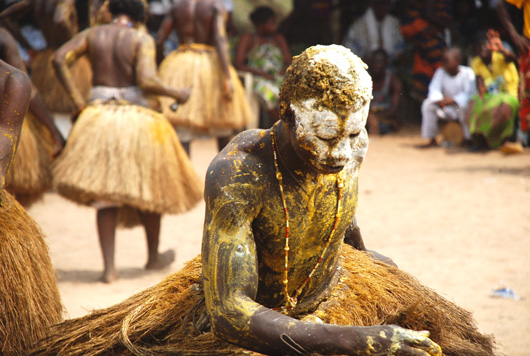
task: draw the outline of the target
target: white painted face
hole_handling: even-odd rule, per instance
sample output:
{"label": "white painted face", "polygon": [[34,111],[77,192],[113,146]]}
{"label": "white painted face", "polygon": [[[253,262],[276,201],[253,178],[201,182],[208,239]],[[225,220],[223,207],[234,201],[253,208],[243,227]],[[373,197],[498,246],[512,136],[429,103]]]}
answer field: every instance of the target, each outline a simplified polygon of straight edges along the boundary
{"label": "white painted face", "polygon": [[309,99],[299,103],[291,104],[291,109],[295,116],[295,150],[298,156],[322,173],[337,173],[349,164],[359,165],[363,160],[366,154],[368,143],[368,138],[365,126],[369,108],[369,102],[356,110],[345,110],[339,115],[325,108],[318,108],[316,99]]}

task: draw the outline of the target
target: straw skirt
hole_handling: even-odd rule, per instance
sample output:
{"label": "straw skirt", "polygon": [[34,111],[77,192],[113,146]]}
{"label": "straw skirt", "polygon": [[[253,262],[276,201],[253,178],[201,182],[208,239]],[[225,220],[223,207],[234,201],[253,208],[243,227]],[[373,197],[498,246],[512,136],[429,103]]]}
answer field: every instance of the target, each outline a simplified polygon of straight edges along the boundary
{"label": "straw skirt", "polygon": [[14,195],[19,202],[27,208],[32,204],[42,198],[43,194],[51,187],[51,173],[53,146],[53,140],[47,128],[35,118],[32,114],[28,112],[25,117],[18,146],[15,157],[6,178],[6,185],[10,193]]}
{"label": "straw skirt", "polygon": [[14,198],[4,191],[0,191],[0,199],[2,203],[0,207],[0,267],[1,271],[0,284],[0,353],[5,356],[18,355],[26,355],[30,347],[38,340],[45,336],[49,326],[62,321],[62,314],[63,310],[53,268],[43,234],[39,227]]}
{"label": "straw skirt", "polygon": [[212,130],[227,129],[241,130],[250,123],[252,115],[246,98],[244,89],[233,66],[229,68],[234,91],[232,100],[224,100],[223,95],[223,73],[220,62],[214,48],[205,45],[194,44],[183,46],[168,55],[161,64],[159,70],[159,77],[165,85],[177,88],[191,88],[190,99],[184,104],[180,105],[177,111],[173,112],[170,107],[174,100],[167,97],[160,97],[163,113],[174,126],[192,129],[198,132],[208,133]]}
{"label": "straw skirt", "polygon": [[103,202],[160,214],[185,212],[195,206],[202,198],[203,191],[202,180],[198,177],[178,139],[173,128],[164,116],[152,110],[136,105],[109,104],[90,105],[81,113],[73,127],[67,143],[62,153],[55,163],[53,170],[53,185],[59,194],[75,202],[86,205]]}
{"label": "straw skirt", "polygon": [[[161,355],[239,355],[258,354],[247,351],[218,339],[210,332],[198,334],[192,326],[209,323],[204,313],[204,304],[199,304],[203,297],[201,286],[201,266],[200,257],[195,257],[180,271],[170,276],[160,283],[112,307],[94,312],[82,318],[69,320],[53,327],[50,337],[39,342],[35,355]],[[458,307],[419,283],[416,279],[405,272],[372,259],[369,255],[345,245],[341,256],[342,268],[340,281],[332,290],[329,298],[324,301],[310,315],[299,315],[294,317],[308,321],[321,321],[332,324],[368,326],[383,324],[397,324],[414,330],[430,330],[432,339],[442,347],[445,355],[493,355],[493,339],[479,333],[470,313]]]}
{"label": "straw skirt", "polygon": [[[52,64],[52,61],[55,51],[54,49],[48,49],[39,53],[32,62],[31,71],[31,80],[38,90],[43,99],[46,106],[51,112],[66,113],[74,113],[76,109],[70,97],[58,79]],[[92,77],[92,71],[90,61],[85,57],[81,57],[69,67],[76,86],[84,97],[87,98],[91,87]]]}

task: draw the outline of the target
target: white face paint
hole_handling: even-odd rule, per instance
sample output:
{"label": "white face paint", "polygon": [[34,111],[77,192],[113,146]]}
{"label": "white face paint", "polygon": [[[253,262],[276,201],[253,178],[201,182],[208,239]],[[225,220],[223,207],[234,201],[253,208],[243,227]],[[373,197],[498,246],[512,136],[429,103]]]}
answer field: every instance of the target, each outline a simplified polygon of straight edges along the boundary
{"label": "white face paint", "polygon": [[365,157],[368,144],[368,138],[365,127],[369,106],[369,102],[356,111],[344,110],[344,115],[339,115],[329,110],[317,107],[315,99],[309,99],[299,103],[291,104],[291,109],[295,116],[295,150],[299,156],[322,173],[336,173],[342,170],[346,165],[351,164],[359,165]]}

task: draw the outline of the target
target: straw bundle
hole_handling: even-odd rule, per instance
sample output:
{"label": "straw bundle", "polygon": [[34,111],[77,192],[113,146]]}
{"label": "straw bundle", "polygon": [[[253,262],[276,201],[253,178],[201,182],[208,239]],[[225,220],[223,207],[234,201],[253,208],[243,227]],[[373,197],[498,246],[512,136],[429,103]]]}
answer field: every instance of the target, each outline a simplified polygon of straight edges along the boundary
{"label": "straw bundle", "polygon": [[242,129],[250,122],[252,115],[243,87],[234,68],[230,66],[230,74],[234,89],[232,101],[223,100],[223,72],[217,55],[213,47],[196,44],[181,47],[168,55],[161,64],[159,70],[159,76],[165,85],[178,88],[191,88],[191,94],[189,100],[184,104],[180,105],[176,112],[170,111],[170,106],[175,101],[167,97],[161,97],[160,100],[163,112],[173,125],[186,127],[205,132],[212,129]]}
{"label": "straw bundle", "polygon": [[[71,113],[77,111],[70,97],[58,79],[52,64],[52,60],[55,50],[53,49],[48,49],[41,52],[34,58],[31,68],[31,79],[41,95],[47,108],[52,112],[67,113]],[[70,69],[76,87],[84,97],[88,97],[92,81],[92,71],[90,62],[87,58],[83,56],[73,63]]]}
{"label": "straw bundle", "polygon": [[[201,318],[201,312],[195,309],[202,297],[200,274],[201,270],[200,257],[191,261],[181,270],[160,283],[110,308],[94,312],[82,318],[70,320],[54,326],[48,338],[41,340],[34,351],[34,355],[102,355],[106,354],[121,355],[195,355],[256,354],[219,340],[209,332],[197,334],[189,322]],[[493,340],[479,333],[470,314],[454,305],[422,285],[414,278],[404,272],[373,260],[366,254],[345,246],[342,256],[344,271],[341,281],[333,290],[329,299],[323,302],[313,314],[299,317],[303,319],[318,318],[330,323],[350,325],[371,325],[395,323],[415,330],[430,330],[432,339],[441,345],[445,355],[492,355]]]}
{"label": "straw bundle", "polygon": [[53,147],[53,140],[47,128],[36,119],[32,114],[28,112],[24,120],[19,143],[14,160],[9,172],[6,177],[7,187],[10,193],[14,194],[16,199],[27,208],[32,204],[42,198],[43,194],[51,187],[51,171]]}
{"label": "straw bundle", "polygon": [[77,203],[89,205],[95,202],[102,201],[128,206],[144,211],[159,213],[180,213],[191,209],[202,197],[202,181],[198,177],[178,139],[173,128],[163,115],[143,107],[135,105],[104,104],[87,107],[80,115],[72,130],[66,146],[53,168],[53,184],[59,194]]}
{"label": "straw bundle", "polygon": [[7,192],[1,191],[0,196],[3,201],[3,207],[0,207],[0,268],[2,272],[0,279],[0,353],[7,356],[14,355],[25,355],[35,342],[45,336],[49,326],[62,321],[62,307],[52,265],[48,253],[48,249],[41,230],[20,205]]}

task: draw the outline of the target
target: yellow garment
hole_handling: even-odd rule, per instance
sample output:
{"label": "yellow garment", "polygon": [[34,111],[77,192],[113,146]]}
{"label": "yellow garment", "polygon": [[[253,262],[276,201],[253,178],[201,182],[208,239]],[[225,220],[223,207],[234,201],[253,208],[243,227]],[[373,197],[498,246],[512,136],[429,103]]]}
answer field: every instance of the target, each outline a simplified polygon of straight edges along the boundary
{"label": "yellow garment", "polygon": [[505,62],[504,55],[498,52],[493,52],[490,68],[485,64],[479,56],[476,56],[473,60],[471,66],[476,76],[481,76],[484,80],[486,85],[488,85],[499,77],[503,77],[505,82],[501,91],[506,92],[516,97],[518,94],[519,74],[514,62]]}
{"label": "yellow garment", "polygon": [[524,18],[524,27],[523,34],[528,38],[530,38],[530,0],[506,0],[507,2],[516,6],[520,9],[523,8]]}

